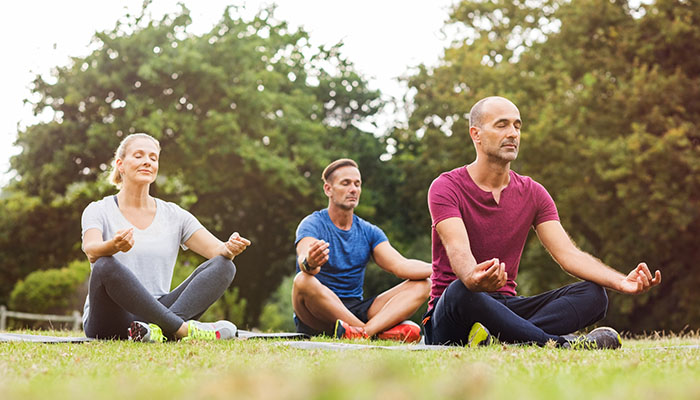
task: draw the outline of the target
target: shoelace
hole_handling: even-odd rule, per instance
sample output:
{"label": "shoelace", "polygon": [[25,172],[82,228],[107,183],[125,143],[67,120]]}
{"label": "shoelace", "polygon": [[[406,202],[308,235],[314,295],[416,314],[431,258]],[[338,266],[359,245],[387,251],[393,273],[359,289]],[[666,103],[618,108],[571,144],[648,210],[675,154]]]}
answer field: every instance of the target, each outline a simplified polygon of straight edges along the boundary
{"label": "shoelace", "polygon": [[182,339],[185,340],[192,340],[196,339],[205,340],[214,340],[217,338],[215,330],[202,329],[193,322],[188,323],[188,336]]}
{"label": "shoelace", "polygon": [[585,336],[579,336],[570,342],[571,349],[578,350],[582,350],[597,349],[597,342],[590,340]]}
{"label": "shoelace", "polygon": [[163,343],[166,339],[162,332],[161,328],[158,326],[154,324],[149,324],[150,332],[150,340],[154,342],[159,342]]}

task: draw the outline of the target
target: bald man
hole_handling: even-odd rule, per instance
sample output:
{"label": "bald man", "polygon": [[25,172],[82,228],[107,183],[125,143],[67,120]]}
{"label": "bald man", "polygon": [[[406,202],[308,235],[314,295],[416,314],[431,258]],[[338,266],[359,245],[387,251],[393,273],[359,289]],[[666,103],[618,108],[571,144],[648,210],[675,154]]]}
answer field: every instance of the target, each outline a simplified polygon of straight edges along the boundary
{"label": "bald man", "polygon": [[[618,348],[623,344],[615,329],[605,327],[595,329],[586,335],[576,336],[571,334],[605,318],[608,302],[605,288],[628,294],[642,293],[661,282],[660,270],[652,275],[646,264],[642,262],[628,274],[624,275],[577,248],[561,225],[554,201],[544,187],[532,179],[513,172],[509,166],[517,157],[520,147],[520,132],[522,124],[518,108],[510,101],[502,97],[488,97],[477,102],[471,109],[469,132],[477,153],[476,158],[472,163],[441,174],[430,186],[428,200],[432,221],[432,285],[428,311],[424,319],[426,343],[476,346],[490,344],[496,338],[509,343],[530,343],[540,345],[552,342],[558,346],[577,349]],[[562,269],[582,281],[554,290],[530,297],[516,296],[516,279],[521,255],[531,226],[539,239]]]}

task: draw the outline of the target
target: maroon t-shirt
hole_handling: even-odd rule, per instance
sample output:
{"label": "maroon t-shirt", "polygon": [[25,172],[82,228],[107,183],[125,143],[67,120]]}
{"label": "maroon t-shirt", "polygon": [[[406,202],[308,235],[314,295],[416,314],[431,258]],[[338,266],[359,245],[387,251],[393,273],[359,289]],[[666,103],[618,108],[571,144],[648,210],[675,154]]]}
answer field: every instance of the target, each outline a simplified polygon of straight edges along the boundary
{"label": "maroon t-shirt", "polygon": [[428,202],[432,220],[432,285],[429,309],[433,307],[447,286],[457,278],[452,269],[445,249],[435,228],[438,223],[448,218],[457,217],[463,220],[469,239],[471,251],[477,263],[496,258],[505,263],[505,268],[508,275],[507,284],[497,291],[507,295],[515,295],[516,279],[520,260],[530,228],[551,220],[559,220],[557,209],[550,195],[543,186],[530,178],[510,171],[510,181],[507,187],[502,190],[498,204],[492,194],[479,188],[468,173],[467,168],[463,166],[442,174],[432,182],[428,195]]}

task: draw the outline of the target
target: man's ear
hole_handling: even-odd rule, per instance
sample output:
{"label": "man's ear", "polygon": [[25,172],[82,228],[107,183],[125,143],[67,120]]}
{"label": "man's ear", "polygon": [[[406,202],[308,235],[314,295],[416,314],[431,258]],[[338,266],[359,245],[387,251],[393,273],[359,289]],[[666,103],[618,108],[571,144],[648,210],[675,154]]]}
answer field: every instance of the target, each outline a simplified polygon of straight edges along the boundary
{"label": "man's ear", "polygon": [[324,182],[323,188],[326,195],[326,196],[330,197],[331,189],[331,184],[328,182]]}
{"label": "man's ear", "polygon": [[471,126],[469,130],[470,136],[474,143],[480,143],[480,134],[481,132],[479,127],[475,126]]}

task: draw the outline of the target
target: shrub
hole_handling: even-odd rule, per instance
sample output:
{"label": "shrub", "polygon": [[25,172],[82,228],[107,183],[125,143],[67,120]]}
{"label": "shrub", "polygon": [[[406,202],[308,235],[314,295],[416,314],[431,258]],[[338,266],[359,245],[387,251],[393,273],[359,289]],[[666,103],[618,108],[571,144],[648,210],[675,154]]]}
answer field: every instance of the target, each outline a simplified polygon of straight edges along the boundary
{"label": "shrub", "polygon": [[86,260],[72,262],[64,268],[43,270],[30,273],[26,278],[17,282],[10,296],[9,307],[13,310],[34,313],[67,314],[74,310],[82,310],[87,290],[85,285],[90,273],[90,264]]}

